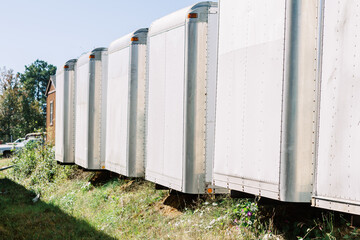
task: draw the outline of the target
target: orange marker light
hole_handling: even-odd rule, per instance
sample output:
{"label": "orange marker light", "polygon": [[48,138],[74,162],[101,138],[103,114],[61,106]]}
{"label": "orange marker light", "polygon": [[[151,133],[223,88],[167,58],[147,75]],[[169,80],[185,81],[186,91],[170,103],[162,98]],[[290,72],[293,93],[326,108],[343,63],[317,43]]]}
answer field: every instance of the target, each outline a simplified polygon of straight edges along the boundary
{"label": "orange marker light", "polygon": [[94,59],[95,57],[95,55],[89,55],[90,60],[91,59]]}
{"label": "orange marker light", "polygon": [[105,166],[102,166],[102,169],[105,169]]}
{"label": "orange marker light", "polygon": [[213,193],[213,189],[212,188],[208,188],[207,191],[209,194]]}
{"label": "orange marker light", "polygon": [[64,69],[68,69],[70,67],[68,65],[64,65]]}
{"label": "orange marker light", "polygon": [[189,20],[191,18],[197,18],[198,16],[198,14],[196,13],[189,13],[188,16]]}
{"label": "orange marker light", "polygon": [[131,41],[138,41],[139,40],[138,37],[133,37],[132,36]]}

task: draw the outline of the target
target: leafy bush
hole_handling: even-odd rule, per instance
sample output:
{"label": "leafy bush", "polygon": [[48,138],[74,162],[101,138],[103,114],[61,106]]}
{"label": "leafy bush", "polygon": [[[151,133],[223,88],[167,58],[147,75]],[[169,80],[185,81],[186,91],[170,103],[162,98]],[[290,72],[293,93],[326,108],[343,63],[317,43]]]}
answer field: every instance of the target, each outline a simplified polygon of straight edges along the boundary
{"label": "leafy bush", "polygon": [[23,149],[18,152],[11,162],[14,166],[13,171],[14,171],[14,175],[19,178],[22,179],[29,177],[36,168],[37,163],[38,159],[38,151],[37,151],[40,146],[39,142],[29,142]]}
{"label": "leafy bush", "polygon": [[252,228],[250,227],[252,227],[256,228],[259,223],[258,220],[258,211],[259,209],[256,201],[251,201],[247,199],[245,200],[243,199],[236,203],[228,210],[230,215],[233,220],[235,225]]}
{"label": "leafy bush", "polygon": [[255,226],[257,222],[257,218],[258,208],[257,202],[249,201],[240,201],[240,203],[237,203],[231,210],[231,214],[233,218],[235,223],[244,227],[248,227]]}
{"label": "leafy bush", "polygon": [[67,166],[62,166],[58,164],[55,159],[55,155],[52,146],[48,144],[43,144],[39,142],[33,142],[28,144],[16,154],[12,161],[13,166],[14,164],[13,172],[13,176],[19,180],[23,181],[27,180],[30,186],[38,185],[42,185],[54,182],[57,180],[67,178],[71,175],[73,167]]}

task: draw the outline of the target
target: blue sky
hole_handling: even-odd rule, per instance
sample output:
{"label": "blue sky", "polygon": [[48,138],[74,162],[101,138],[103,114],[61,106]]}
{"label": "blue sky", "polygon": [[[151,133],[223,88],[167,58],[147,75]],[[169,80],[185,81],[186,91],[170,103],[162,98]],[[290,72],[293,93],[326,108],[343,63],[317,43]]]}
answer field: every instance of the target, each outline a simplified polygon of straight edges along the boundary
{"label": "blue sky", "polygon": [[50,0],[0,0],[1,11],[0,16],[0,66],[20,72],[25,70],[25,65],[29,65],[37,59],[43,60],[56,66],[60,66],[70,59],[79,57],[83,53],[91,50],[96,47],[106,47],[114,40],[139,28],[150,26],[151,22],[174,11],[198,2],[199,0],[117,0],[64,0],[60,1]]}

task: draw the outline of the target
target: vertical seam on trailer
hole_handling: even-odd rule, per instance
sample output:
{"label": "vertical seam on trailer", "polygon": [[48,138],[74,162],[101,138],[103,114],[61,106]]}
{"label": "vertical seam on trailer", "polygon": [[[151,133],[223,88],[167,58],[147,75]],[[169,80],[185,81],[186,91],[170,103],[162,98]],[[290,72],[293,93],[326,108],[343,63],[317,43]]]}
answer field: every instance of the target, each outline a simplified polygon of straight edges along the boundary
{"label": "vertical seam on trailer", "polygon": [[126,155],[125,159],[126,163],[125,171],[128,176],[130,175],[130,160],[129,162],[130,153],[129,155],[130,149],[130,124],[131,114],[131,92],[132,88],[131,84],[132,80],[132,49],[133,45],[134,44],[130,43],[129,48],[129,55],[128,62],[129,66],[128,71],[128,87],[127,91],[128,93],[127,100],[126,111],[128,115],[126,121]]}
{"label": "vertical seam on trailer", "polygon": [[102,140],[102,152],[100,157],[101,161],[101,169],[105,169],[105,165],[106,143],[106,131],[107,127],[108,127],[106,123],[107,109],[107,102],[108,104],[107,97],[108,77],[108,50],[106,47],[106,49],[102,54],[102,77],[104,77],[103,85],[104,84],[106,85],[101,88],[103,88],[102,93],[102,106],[103,110],[102,119],[103,126],[101,138]]}
{"label": "vertical seam on trailer", "polygon": [[321,11],[321,5],[317,0],[316,11],[317,11],[316,18],[317,21],[315,35],[316,47],[315,51],[316,55],[314,61],[314,78],[313,107],[313,123],[312,144],[312,180],[311,187],[312,185],[311,192],[311,198],[312,196],[314,191],[315,177],[315,167],[317,151],[316,152],[317,146],[317,127],[318,105],[317,107],[318,101],[318,77],[318,73],[319,75],[318,68],[319,55],[318,53],[320,48],[319,41],[319,30],[321,27],[319,17],[319,11]]}
{"label": "vertical seam on trailer", "polygon": [[[356,80],[355,76],[356,72],[356,67],[359,67],[356,65],[356,61],[358,58],[358,54],[354,54],[353,56],[354,60],[353,68],[352,81],[352,90],[354,94],[354,87],[356,84]],[[357,48],[358,34],[357,35],[358,29],[358,24],[356,24],[355,27],[356,28],[353,37],[355,37],[355,43],[353,47]],[[351,159],[350,154],[348,160],[349,158],[348,169],[352,168],[351,167]],[[349,192],[351,192],[351,184],[353,184],[353,181],[349,181]],[[359,14],[355,14],[356,22],[360,21],[359,20]],[[359,9],[359,4],[356,4],[357,9],[357,13]],[[349,149],[350,147],[353,148],[354,147],[352,142],[352,144],[353,145],[349,145]],[[351,99],[354,100],[354,95],[353,93]],[[353,136],[349,135],[349,138],[353,138],[351,137]],[[353,104],[351,105],[351,108],[353,108]],[[350,175],[348,175],[348,178],[350,178]],[[349,197],[350,199],[352,198],[350,197]],[[355,94],[356,96],[356,91]],[[352,112],[351,110],[350,112]],[[349,132],[351,133],[351,131]],[[355,51],[356,53],[356,50]],[[359,123],[358,124],[359,126]]]}
{"label": "vertical seam on trailer", "polygon": [[[86,132],[87,140],[87,144],[86,149],[87,149],[86,154],[86,159],[83,159],[83,163],[82,167],[86,168],[90,167],[88,165],[89,162],[90,150],[89,148],[91,140],[89,136],[90,129],[90,125],[93,125],[93,118],[91,118],[91,109],[89,108],[94,107],[93,101],[94,99],[93,90],[91,84],[95,76],[94,71],[95,67],[90,67],[96,64],[93,62],[95,61],[94,59],[90,59],[88,63],[88,72],[85,74],[90,76],[88,77],[87,81],[88,80],[87,102],[88,100],[87,113],[88,117],[87,122],[88,122]],[[92,107],[90,104],[91,101],[92,105]],[[93,86],[95,84],[94,82]],[[91,89],[91,94],[90,92]],[[92,101],[91,99],[92,97]]]}
{"label": "vertical seam on trailer", "polygon": [[218,13],[217,19],[218,23],[217,28],[218,33],[216,36],[217,40],[216,49],[217,58],[215,68],[216,66],[215,85],[215,94],[214,99],[215,97],[214,116],[214,141],[213,160],[212,164],[211,168],[212,166],[211,184],[214,185],[215,185],[215,180],[213,176],[214,176],[215,172],[214,173],[215,162],[215,158],[216,140],[216,119],[217,113],[216,115],[217,105],[217,98],[218,74],[218,67],[219,49],[219,33],[220,20],[219,22],[220,16],[220,2],[219,0],[218,9]]}
{"label": "vertical seam on trailer", "polygon": [[[102,65],[103,60],[102,57],[102,52],[100,52],[101,60],[101,66],[99,71],[100,81],[98,93],[99,95],[99,110],[98,114],[99,118],[99,139],[99,144],[98,148],[99,152],[99,156],[100,166],[98,167],[102,168],[101,164],[102,164],[101,156],[101,152],[102,138],[101,136],[102,132],[102,128],[101,130],[103,123],[102,118],[103,108],[102,110],[103,98],[102,94],[103,88],[103,81],[102,76],[103,72]],[[95,64],[96,66],[96,63]]]}
{"label": "vertical seam on trailer", "polygon": [[204,149],[205,147],[204,156],[204,162],[203,169],[204,175],[205,189],[205,193],[207,188],[206,184],[207,184],[206,180],[207,172],[207,158],[208,138],[208,134],[209,130],[208,128],[209,126],[207,121],[208,121],[208,94],[208,80],[209,71],[208,73],[209,63],[208,44],[209,32],[210,28],[209,27],[210,7],[208,7],[207,16],[208,17],[206,33],[205,47],[206,51],[206,60],[205,79],[205,106],[204,104],[205,110],[205,123],[204,121],[205,127],[205,137],[204,142],[205,140]]}
{"label": "vertical seam on trailer", "polygon": [[[63,81],[62,85],[63,89],[62,88],[63,94],[62,93],[63,100],[61,101],[62,103],[62,129],[62,148],[63,152],[62,153],[62,161],[65,162],[66,158],[67,160],[66,156],[67,154],[65,153],[66,147],[66,143],[65,145],[66,140],[67,134],[66,135],[67,132],[65,128],[66,125],[65,124],[66,119],[65,118],[65,100],[66,102],[65,93],[65,85],[66,73],[66,69],[63,69]],[[55,110],[56,112],[56,109]],[[56,122],[55,123],[56,125]]]}
{"label": "vertical seam on trailer", "polygon": [[148,33],[146,43],[145,63],[145,95],[144,114],[145,112],[144,121],[144,140],[143,145],[144,161],[144,176],[146,180],[146,176],[147,170],[146,172],[147,164],[147,156],[148,156],[147,152],[148,126],[148,102],[149,96],[148,98],[149,90],[149,64],[148,57],[149,59],[150,41],[150,37]]}
{"label": "vertical seam on trailer", "polygon": [[74,65],[74,69],[72,71],[73,78],[72,89],[72,115],[73,113],[72,122],[72,157],[72,162],[75,162],[75,150],[76,132],[76,109],[76,87],[77,87],[76,80],[75,69],[77,64],[75,61]]}
{"label": "vertical seam on trailer", "polygon": [[282,85],[282,89],[281,112],[281,117],[280,136],[280,144],[279,163],[279,169],[278,167],[279,173],[278,192],[278,200],[280,200],[280,196],[281,176],[282,156],[282,152],[283,132],[283,127],[284,115],[283,117],[284,109],[284,97],[285,77],[285,68],[286,48],[286,41],[287,21],[287,16],[288,4],[287,0],[284,0],[285,4],[284,15],[284,25],[283,52],[283,74]]}
{"label": "vertical seam on trailer", "polygon": [[[126,120],[127,120],[126,127],[127,132],[126,135],[126,160],[125,158],[126,164],[126,172],[128,176],[130,176],[132,167],[130,167],[130,162],[131,142],[131,134],[130,136],[132,123],[131,121],[132,115],[131,117],[132,109],[132,104],[131,100],[132,96],[132,87],[131,83],[133,79],[133,58],[132,56],[133,52],[133,48],[135,45],[134,43],[130,43],[129,48],[129,58],[128,60],[130,65],[128,69],[128,90],[127,88],[128,93],[126,109],[128,116]],[[135,139],[136,137],[136,129],[135,131]],[[138,81],[138,79],[135,80]],[[135,120],[136,122],[136,117]]]}
{"label": "vertical seam on trailer", "polygon": [[203,167],[204,175],[204,181],[206,184],[207,166],[207,157],[208,137],[208,128],[209,126],[207,122],[208,120],[208,95],[208,72],[209,62],[208,47],[209,27],[209,23],[207,23],[207,28],[205,44],[206,53],[206,57],[205,82],[205,103],[204,107],[205,113],[204,117],[205,119],[204,123],[205,125],[205,131],[204,138],[205,136],[204,142],[205,140],[204,149],[204,163]]}
{"label": "vertical seam on trailer", "polygon": [[187,111],[187,104],[185,104],[187,99],[187,86],[188,86],[187,82],[188,76],[187,78],[188,65],[187,67],[188,55],[188,46],[189,44],[187,30],[188,32],[189,25],[188,20],[185,20],[184,31],[184,60],[183,65],[184,76],[183,80],[184,84],[183,101],[183,118],[184,124],[183,122],[183,127],[182,156],[182,177],[180,189],[183,190],[184,184],[184,178],[186,178],[186,149],[187,151],[186,145],[187,131],[186,127]]}
{"label": "vertical seam on trailer", "polygon": [[[244,67],[244,77],[242,91],[242,102],[243,106],[242,108],[241,125],[242,125],[241,130],[241,158],[239,159],[243,160],[245,157],[244,148],[245,150],[245,138],[244,134],[245,134],[244,130],[245,126],[245,122],[246,104],[245,105],[246,99],[246,95],[245,97],[246,92],[246,88],[247,70],[247,61],[248,55],[247,57],[248,52],[248,48],[247,47],[245,48]],[[245,42],[246,40],[246,45],[248,44],[248,37],[249,31],[248,27],[249,23],[249,17],[247,14],[246,23],[246,35]],[[240,167],[242,173],[243,171],[243,164],[240,164]],[[249,9],[249,3],[247,0],[247,9]],[[244,181],[242,184],[242,188],[244,189]]]}
{"label": "vertical seam on trailer", "polygon": [[103,150],[101,160],[101,169],[105,169],[106,146],[107,146],[106,137],[106,130],[108,127],[106,123],[106,118],[108,110],[107,106],[108,104],[108,97],[107,99],[108,91],[108,84],[109,86],[108,78],[109,72],[108,74],[109,56],[108,50],[107,47],[104,53],[103,53],[105,57],[104,56],[105,61],[102,63],[102,67],[104,67],[104,74],[103,72],[104,78],[104,82],[105,86],[102,94],[104,99],[104,104],[103,102],[104,107],[104,111],[103,118],[104,127],[102,135],[103,143]]}
{"label": "vertical seam on trailer", "polygon": [[[226,172],[229,172],[229,153],[231,149],[230,138],[229,130],[230,130],[229,124],[227,124],[227,126],[225,129],[225,133],[227,137],[225,139],[226,147],[224,148],[226,153],[225,157],[226,159]],[[219,39],[219,49],[220,47],[220,20],[221,12],[219,8],[219,25],[218,30],[219,28],[219,33],[218,37]],[[231,102],[231,98],[232,92],[230,91],[228,91],[226,95],[227,101],[228,99],[230,103]],[[226,177],[226,186],[229,190],[230,180],[228,176],[226,176]],[[230,43],[233,47],[234,45],[234,39],[232,35],[230,38]],[[232,61],[231,65],[235,70],[235,57],[234,55],[234,60]],[[228,116],[231,116],[230,108],[227,109]],[[232,75],[232,77],[235,78],[235,74],[236,75],[233,70]],[[233,26],[235,21],[232,21],[232,27],[235,27]],[[242,137],[243,136],[239,136],[240,140]],[[219,72],[221,71],[218,71],[218,75],[219,77]],[[240,166],[240,171],[241,169],[241,164]],[[226,85],[225,85],[226,87],[228,86]],[[238,133],[239,135],[241,134],[239,133]],[[242,187],[243,189],[243,184]]]}
{"label": "vertical seam on trailer", "polygon": [[[165,72],[164,81],[164,89],[163,87],[164,95],[164,101],[163,120],[163,127],[162,132],[163,130],[163,134],[162,149],[163,147],[162,156],[162,171],[161,175],[164,175],[165,161],[166,161],[165,156],[165,140],[166,122],[166,100],[167,90],[166,92],[167,80],[166,76],[167,74],[167,53],[166,48],[167,50],[167,35],[168,33],[166,31],[164,42],[165,40],[164,48],[165,46],[165,50],[164,59],[165,57],[164,66],[164,74]],[[171,188],[171,183],[169,183],[169,188]]]}
{"label": "vertical seam on trailer", "polygon": [[[349,116],[352,121],[353,117],[352,110],[353,109],[354,89],[354,88],[356,81],[355,76],[356,68],[356,54],[355,54],[352,56],[354,60],[352,67],[352,71],[351,86],[351,92],[352,92],[351,96],[350,111],[350,116]],[[351,149],[353,148],[351,140],[352,136],[351,131],[352,126],[352,122],[351,121],[348,127],[350,131],[348,132],[350,132],[348,136],[349,142],[348,149],[349,147],[349,153],[347,159],[347,167],[348,171],[350,170],[351,166]],[[348,190],[350,193],[351,191],[351,187],[352,183],[353,182],[349,181]],[[348,172],[347,178],[350,180],[350,173]],[[353,36],[353,37],[357,38],[357,34],[355,32]],[[358,14],[355,14],[356,18],[358,17]],[[348,197],[349,200],[351,200],[351,197]],[[357,23],[355,27],[357,28]],[[356,49],[356,44],[354,46]]]}
{"label": "vertical seam on trailer", "polygon": [[[218,31],[218,25],[215,30],[215,37],[209,22],[211,17],[216,17],[215,20],[211,20],[213,24],[218,24],[218,19],[217,19],[219,12],[217,8],[215,13],[211,13],[211,5],[208,9],[207,18],[208,16],[207,27],[206,50],[206,82],[205,89],[206,87],[205,96],[206,106],[205,119],[206,128],[205,139],[205,157],[204,170],[205,194],[209,185],[213,189],[213,174],[213,170],[215,154],[215,135],[216,103],[216,92],[217,84],[216,86],[217,76],[217,60],[218,34],[216,34],[216,31]],[[214,52],[209,54],[209,35],[211,37],[210,41],[214,42],[216,44],[213,48],[213,51],[215,51],[215,64],[211,67],[214,67],[216,71],[212,81],[214,81],[212,88],[208,89],[209,81],[209,77],[211,73],[209,71],[211,58],[214,56]],[[212,129],[209,129],[208,114],[210,108],[213,112],[213,122]],[[212,131],[212,145],[212,149],[208,152],[208,143],[211,139],[210,140],[208,136],[210,131]],[[211,100],[210,98],[211,103],[210,107],[208,106],[209,100],[209,90],[213,95]],[[207,178],[208,170],[209,170],[210,175],[209,181]],[[213,160],[209,165],[208,162],[211,158]],[[208,153],[212,155],[209,158]]]}
{"label": "vertical seam on trailer", "polygon": [[[141,146],[139,143],[139,149],[140,149],[142,144],[142,148],[140,160],[141,168],[140,168],[142,177],[145,177],[145,133],[146,135],[145,129],[146,119],[145,121],[146,116],[145,109],[146,104],[146,57],[147,39],[143,45],[142,43],[142,47],[145,48],[145,55],[144,53],[144,49],[141,50],[141,58],[142,56],[141,63],[144,64],[142,67],[145,67],[145,71],[142,74],[142,93],[144,94],[142,98],[143,111],[142,114],[142,124],[141,139]],[[148,30],[146,33],[146,39],[147,37]],[[139,58],[138,61],[140,61]]]}

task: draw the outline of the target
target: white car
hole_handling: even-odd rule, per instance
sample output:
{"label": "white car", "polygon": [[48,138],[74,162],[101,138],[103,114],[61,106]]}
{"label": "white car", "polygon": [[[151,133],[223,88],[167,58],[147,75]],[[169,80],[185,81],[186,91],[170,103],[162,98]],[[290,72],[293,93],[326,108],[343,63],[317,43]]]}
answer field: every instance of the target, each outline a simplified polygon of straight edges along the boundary
{"label": "white car", "polygon": [[4,144],[0,145],[0,155],[2,155],[6,158],[10,157],[14,151],[18,151],[23,148],[28,144],[32,143],[33,142],[38,142],[42,140],[39,138],[30,138],[26,140],[25,140],[20,143],[16,144]]}
{"label": "white car", "polygon": [[16,145],[24,141],[26,139],[24,138],[18,138],[17,140],[11,143],[6,143],[6,145]]}
{"label": "white car", "polygon": [[0,147],[0,155],[2,155],[6,158],[11,156],[12,152],[13,148],[14,150],[14,145],[10,144],[1,144]]}
{"label": "white car", "polygon": [[34,142],[39,142],[42,140],[39,138],[30,138],[20,143],[15,146],[16,151],[17,151],[25,147],[25,146]]}

